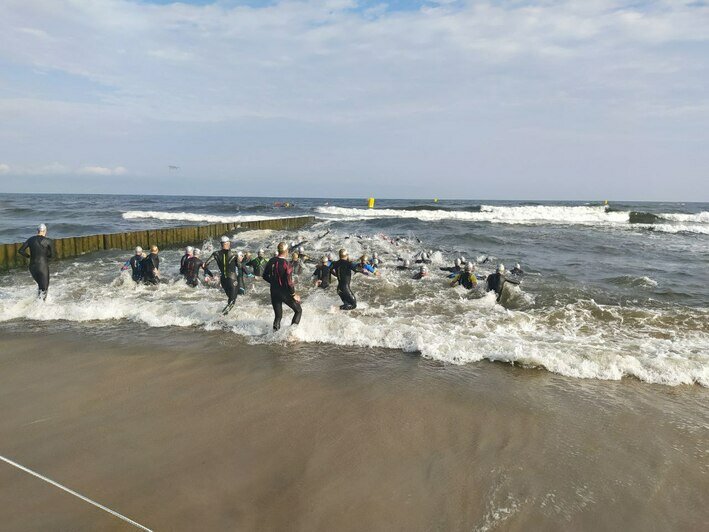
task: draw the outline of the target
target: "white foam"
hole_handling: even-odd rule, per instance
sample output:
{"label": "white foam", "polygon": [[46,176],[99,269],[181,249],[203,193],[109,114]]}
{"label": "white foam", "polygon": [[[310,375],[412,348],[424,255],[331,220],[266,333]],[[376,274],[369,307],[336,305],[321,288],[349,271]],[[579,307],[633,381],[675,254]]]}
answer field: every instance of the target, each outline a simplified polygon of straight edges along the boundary
{"label": "white foam", "polygon": [[153,219],[167,221],[183,221],[213,223],[234,223],[275,219],[281,218],[280,217],[251,215],[210,215],[198,213],[180,212],[144,211],[128,211],[122,214],[123,219]]}
{"label": "white foam", "polygon": [[705,225],[709,219],[709,213],[704,212],[697,214],[660,214],[656,216],[672,222],[683,222],[681,223],[630,224],[630,213],[625,211],[609,211],[603,206],[501,206],[481,205],[480,212],[433,210],[423,210],[369,209],[322,206],[315,209],[317,213],[341,220],[355,220],[385,218],[410,218],[431,222],[454,220],[459,221],[527,225],[579,225],[605,227],[614,227],[635,229],[642,228],[667,233],[678,233],[683,232],[701,234],[709,234],[709,225]]}
{"label": "white foam", "polygon": [[[266,283],[256,278],[247,296],[238,298],[236,309],[225,319],[219,312],[225,303],[221,289],[190,288],[180,281],[153,287],[135,286],[126,273],[118,274],[122,259],[111,260],[101,259],[91,263],[92,276],[86,276],[86,264],[63,263],[58,274],[53,277],[48,302],[36,301],[34,288],[27,272],[13,272],[11,281],[0,286],[0,322],[18,319],[41,321],[66,320],[75,322],[124,320],[154,327],[177,327],[228,330],[254,343],[281,343],[291,341],[396,349],[455,364],[464,364],[487,359],[543,368],[568,376],[583,378],[618,379],[630,375],[645,381],[672,385],[696,383],[709,387],[709,310],[686,307],[659,309],[599,305],[591,301],[580,301],[567,306],[533,307],[533,299],[515,287],[508,296],[511,301],[519,299],[524,310],[510,311],[496,304],[492,292],[480,298],[459,287],[451,290],[444,275],[434,271],[424,282],[411,280],[411,273],[386,269],[382,278],[354,276],[353,287],[361,305],[349,314],[338,310],[340,302],[333,288],[325,291],[311,287],[308,269],[297,280],[304,300],[304,318],[297,328],[284,327],[277,335],[271,331],[272,315]],[[351,253],[376,248],[390,266],[394,262],[390,252],[399,252],[402,248],[375,236],[351,242]],[[177,278],[178,252],[163,253],[163,273],[166,278]],[[305,249],[315,255],[315,249],[328,250],[339,238],[315,240],[315,232],[298,235],[314,239]],[[262,232],[248,231],[239,235],[247,241],[265,245]],[[677,327],[667,327],[668,322],[676,321]],[[287,310],[284,325],[290,319]]]}

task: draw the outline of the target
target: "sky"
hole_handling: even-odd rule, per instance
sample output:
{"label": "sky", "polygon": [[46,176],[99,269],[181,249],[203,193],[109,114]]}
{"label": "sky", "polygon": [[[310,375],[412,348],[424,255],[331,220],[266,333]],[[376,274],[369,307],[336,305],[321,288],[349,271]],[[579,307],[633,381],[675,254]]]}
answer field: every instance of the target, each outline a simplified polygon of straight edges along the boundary
{"label": "sky", "polygon": [[176,3],[165,0],[1,0],[0,5],[0,192],[59,192],[276,196],[504,199],[623,199],[673,201],[709,201],[709,1],[542,0],[538,1],[374,0],[198,0]]}

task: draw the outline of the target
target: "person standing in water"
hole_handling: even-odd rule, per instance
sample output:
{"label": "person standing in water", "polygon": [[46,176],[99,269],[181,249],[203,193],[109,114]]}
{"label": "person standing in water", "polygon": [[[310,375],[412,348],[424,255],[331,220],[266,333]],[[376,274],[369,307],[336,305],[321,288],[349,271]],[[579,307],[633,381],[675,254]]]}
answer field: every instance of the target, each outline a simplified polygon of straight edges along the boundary
{"label": "person standing in water", "polygon": [[257,257],[254,258],[248,262],[247,261],[247,266],[251,267],[253,271],[254,276],[262,277],[265,267],[269,260],[265,258],[265,249],[259,249],[257,253]]}
{"label": "person standing in water", "polygon": [[319,265],[315,269],[312,275],[314,282],[315,286],[326,290],[329,286],[330,276],[331,275],[330,270],[329,262],[327,256],[323,256]]}
{"label": "person standing in water", "polygon": [[519,284],[519,281],[508,279],[505,275],[505,268],[504,264],[499,264],[496,272],[489,275],[486,281],[487,287],[487,291],[495,291],[497,295],[496,302],[500,302],[504,287],[506,283]]}
{"label": "person standing in water", "polygon": [[341,310],[351,310],[356,308],[357,304],[356,299],[350,288],[352,274],[356,269],[356,265],[350,262],[348,252],[344,249],[339,249],[339,255],[340,259],[332,264],[330,269],[332,273],[338,280],[337,292],[343,303],[340,307]]}
{"label": "person standing in water", "polygon": [[142,260],[146,257],[141,246],[137,246],[135,249],[135,253],[124,265],[121,269],[121,272],[130,268],[131,272],[132,280],[137,283],[141,282],[143,279],[143,271]]}
{"label": "person standing in water", "polygon": [[143,281],[148,284],[157,285],[160,281],[160,273],[159,268],[160,260],[158,255],[159,253],[159,249],[157,245],[151,245],[150,252],[141,262],[142,268]]}
{"label": "person standing in water", "polygon": [[[31,237],[19,248],[18,253],[24,257],[29,259],[29,270],[38,287],[38,296],[46,301],[50,277],[48,261],[53,255],[53,244],[52,240],[46,237],[47,232],[47,228],[45,224],[39,224],[37,231],[37,235]],[[30,255],[26,254],[29,248]]]}
{"label": "person standing in water", "polygon": [[270,284],[270,290],[271,300],[274,311],[274,315],[273,330],[276,331],[280,329],[283,312],[283,305],[284,303],[295,312],[291,324],[295,325],[299,323],[302,315],[302,308],[300,302],[300,297],[296,292],[292,277],[292,266],[287,258],[289,250],[288,245],[284,242],[280,242],[277,247],[278,255],[268,261],[263,273],[263,279]]}
{"label": "person standing in water", "polygon": [[222,312],[225,315],[229,313],[233,307],[236,301],[238,293],[237,258],[236,254],[231,249],[231,242],[227,236],[221,236],[221,249],[214,252],[204,265],[205,270],[212,261],[215,261],[220,271],[220,283],[228,299],[227,304]]}
{"label": "person standing in water", "polygon": [[186,274],[186,265],[189,259],[193,257],[194,249],[192,246],[188,246],[185,248],[185,252],[181,259],[180,264],[180,268],[179,272],[182,276]]}
{"label": "person standing in water", "polygon": [[464,271],[459,272],[454,278],[449,285],[452,287],[459,285],[463,286],[464,288],[470,290],[477,287],[477,279],[474,273],[474,265],[471,261],[465,264]]}

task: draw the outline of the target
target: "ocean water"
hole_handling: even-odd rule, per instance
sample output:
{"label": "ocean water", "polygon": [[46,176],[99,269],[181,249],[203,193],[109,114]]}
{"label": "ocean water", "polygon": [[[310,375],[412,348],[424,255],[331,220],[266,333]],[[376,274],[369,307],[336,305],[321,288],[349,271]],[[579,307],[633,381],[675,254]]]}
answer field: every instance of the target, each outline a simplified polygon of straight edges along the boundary
{"label": "ocean water", "polygon": [[[310,268],[297,280],[304,304],[304,316],[300,326],[271,333],[272,311],[264,281],[252,280],[229,317],[219,315],[225,299],[222,291],[202,286],[192,290],[178,278],[179,250],[163,250],[161,271],[170,282],[156,287],[136,286],[119,270],[129,252],[107,251],[53,264],[49,301],[37,302],[34,284],[25,270],[0,275],[0,323],[20,329],[28,319],[59,329],[64,325],[107,323],[127,330],[140,326],[226,331],[248,342],[285,344],[293,342],[396,349],[449,365],[468,365],[483,360],[499,361],[578,378],[616,380],[629,376],[648,383],[709,385],[709,203],[637,203],[547,202],[382,200],[370,211],[363,200],[65,195],[59,196],[0,195],[0,242],[22,241],[33,233],[38,222],[45,222],[54,237],[223,221],[234,221],[308,214],[318,217],[316,224],[299,232],[247,231],[234,235],[237,249],[274,249],[277,241],[306,241],[306,252],[314,258],[346,246],[352,256],[377,251],[384,263],[380,277],[354,276],[353,289],[361,306],[349,313],[341,313],[335,289],[319,290],[310,285]],[[477,262],[479,275],[487,275],[500,261],[509,268],[519,261],[526,272],[520,286],[507,290],[499,305],[491,294],[449,287],[445,272],[437,270],[462,255]],[[410,258],[422,250],[433,251],[430,277],[416,282],[410,272],[396,271],[397,258]],[[273,205],[292,200],[291,209]],[[213,242],[195,242],[208,250]]]}

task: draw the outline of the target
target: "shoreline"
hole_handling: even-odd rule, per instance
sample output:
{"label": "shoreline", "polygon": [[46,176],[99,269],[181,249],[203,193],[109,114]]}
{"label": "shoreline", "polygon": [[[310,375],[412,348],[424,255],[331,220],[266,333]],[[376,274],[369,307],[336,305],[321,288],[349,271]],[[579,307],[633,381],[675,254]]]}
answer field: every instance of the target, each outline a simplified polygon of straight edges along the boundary
{"label": "shoreline", "polygon": [[[0,362],[1,453],[153,529],[369,530],[445,530],[623,528],[629,530],[699,529],[709,524],[709,513],[701,501],[709,483],[706,456],[708,390],[695,386],[673,388],[634,381],[588,381],[500,364],[441,365],[416,356],[379,349],[362,349],[306,344],[253,346],[221,333],[139,328],[130,336],[108,327],[49,329],[41,335],[15,332],[5,324]],[[0,478],[14,489],[0,491],[0,511],[9,530],[122,528],[126,524],[1,463]]]}

